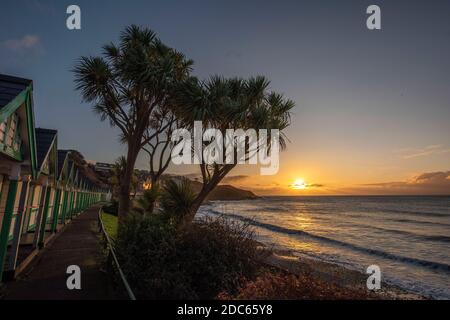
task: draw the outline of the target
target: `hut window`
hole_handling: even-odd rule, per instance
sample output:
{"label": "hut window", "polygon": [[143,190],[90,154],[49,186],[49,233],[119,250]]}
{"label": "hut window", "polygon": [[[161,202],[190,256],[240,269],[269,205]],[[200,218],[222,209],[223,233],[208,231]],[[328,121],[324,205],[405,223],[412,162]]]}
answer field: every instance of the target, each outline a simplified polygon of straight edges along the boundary
{"label": "hut window", "polygon": [[20,151],[21,143],[22,142],[20,134],[20,122],[17,122],[15,133],[13,140],[12,148],[16,151]]}
{"label": "hut window", "polygon": [[14,113],[7,119],[0,124],[0,143],[4,144],[7,147],[11,148],[15,151],[20,151],[21,144],[20,127],[20,122],[17,113]]}
{"label": "hut window", "polygon": [[4,121],[0,123],[0,143],[4,143],[5,138],[7,129],[7,119],[4,120]]}
{"label": "hut window", "polygon": [[16,113],[15,112],[12,116],[11,114],[9,126],[6,137],[6,144],[8,147],[12,147],[17,130],[18,126],[18,117]]}
{"label": "hut window", "polygon": [[13,146],[12,145],[13,140],[16,127],[17,124],[14,115],[12,115],[9,123],[9,127],[6,133],[6,139],[5,144],[9,147]]}

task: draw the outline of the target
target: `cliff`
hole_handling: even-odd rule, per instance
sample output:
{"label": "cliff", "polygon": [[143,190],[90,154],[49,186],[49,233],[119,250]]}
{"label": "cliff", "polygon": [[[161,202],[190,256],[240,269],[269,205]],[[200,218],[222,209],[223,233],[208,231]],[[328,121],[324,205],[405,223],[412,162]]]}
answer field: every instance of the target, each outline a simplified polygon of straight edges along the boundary
{"label": "cliff", "polygon": [[[253,193],[253,192],[235,187],[231,185],[218,185],[211,193],[206,200],[241,200],[256,199],[259,197]],[[202,185],[202,183],[195,181],[191,181],[192,186],[195,192],[200,192]]]}

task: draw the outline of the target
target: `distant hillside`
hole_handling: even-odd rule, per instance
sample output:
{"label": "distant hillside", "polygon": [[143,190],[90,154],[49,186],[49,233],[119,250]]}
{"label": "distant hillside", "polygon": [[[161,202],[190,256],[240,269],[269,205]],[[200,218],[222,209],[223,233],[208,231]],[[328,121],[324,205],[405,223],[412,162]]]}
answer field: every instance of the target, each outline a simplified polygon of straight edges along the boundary
{"label": "distant hillside", "polygon": [[[247,190],[240,189],[236,187],[229,185],[218,185],[210,194],[206,200],[240,200],[255,199],[259,197],[252,192]],[[191,181],[192,186],[195,192],[200,192],[202,185],[202,183],[197,181]]]}
{"label": "distant hillside", "polygon": [[103,181],[100,176],[96,173],[92,165],[91,165],[85,160],[83,155],[79,152],[75,150],[70,150],[70,159],[74,162],[85,177],[86,177],[92,182],[98,185],[104,186],[105,188],[108,184],[107,181]]}

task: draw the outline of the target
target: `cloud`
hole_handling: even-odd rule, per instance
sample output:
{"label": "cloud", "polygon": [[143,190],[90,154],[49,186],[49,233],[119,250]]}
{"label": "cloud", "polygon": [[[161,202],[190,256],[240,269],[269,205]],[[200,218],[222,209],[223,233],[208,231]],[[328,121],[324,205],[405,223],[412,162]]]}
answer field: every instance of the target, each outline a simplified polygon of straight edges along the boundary
{"label": "cloud", "polygon": [[442,154],[450,152],[450,148],[446,148],[441,145],[437,144],[433,144],[435,145],[429,145],[425,147],[421,148],[409,148],[398,150],[397,153],[401,153],[400,154],[403,159],[410,159],[427,156],[435,154]]}
{"label": "cloud", "polygon": [[406,194],[419,195],[438,194],[442,195],[446,194],[450,194],[450,171],[440,171],[436,172],[430,172],[417,175],[405,181],[401,181],[381,183],[364,184],[363,187],[360,191],[376,191],[391,194]]}
{"label": "cloud", "polygon": [[17,53],[24,53],[32,51],[41,51],[43,48],[41,40],[38,36],[34,35],[25,35],[25,36],[19,39],[11,39],[7,40],[2,43],[4,47],[8,49]]}
{"label": "cloud", "polygon": [[307,184],[307,187],[317,188],[321,188],[325,186],[322,184]]}
{"label": "cloud", "polygon": [[17,73],[17,70],[21,70],[26,71],[29,66],[38,63],[40,59],[45,53],[44,47],[40,37],[36,35],[28,34],[20,38],[9,39],[4,41],[0,41],[0,69],[6,72],[8,71],[12,73]]}
{"label": "cloud", "polygon": [[449,184],[450,182],[450,171],[445,171],[447,172],[438,172],[424,173],[418,176],[417,176],[413,179],[413,183],[420,184]]}
{"label": "cloud", "polygon": [[248,178],[250,177],[247,175],[236,175],[234,176],[225,177],[222,181],[222,183],[232,183],[239,182]]}

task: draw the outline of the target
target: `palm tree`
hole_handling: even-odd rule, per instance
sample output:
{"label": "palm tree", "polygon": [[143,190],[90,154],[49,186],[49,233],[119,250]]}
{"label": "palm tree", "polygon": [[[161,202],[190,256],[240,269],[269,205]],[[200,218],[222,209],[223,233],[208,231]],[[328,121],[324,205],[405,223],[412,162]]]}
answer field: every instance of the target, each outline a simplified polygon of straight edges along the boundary
{"label": "palm tree", "polygon": [[113,196],[112,197],[114,201],[117,201],[120,189],[121,182],[121,178],[126,167],[126,158],[122,156],[115,161],[115,162],[112,169],[111,175],[109,178],[109,183],[112,187],[113,192]]}
{"label": "palm tree", "polygon": [[[184,126],[191,127],[195,121],[202,121],[204,126],[218,129],[223,133],[228,129],[274,129],[280,130],[280,136],[279,140],[281,149],[285,149],[287,138],[282,130],[288,127],[290,123],[290,110],[296,105],[293,101],[286,99],[280,94],[268,90],[270,82],[264,77],[259,76],[246,79],[235,78],[227,79],[219,76],[215,76],[203,82],[196,78],[192,78],[181,85],[176,96],[177,106],[184,106],[176,109],[176,115],[182,121]],[[192,221],[200,206],[209,194],[237,164],[215,164],[211,165],[200,163],[203,184],[202,188],[193,201],[187,219]],[[247,144],[245,151],[245,159],[258,150],[250,150]],[[203,142],[205,147],[209,142]]]}
{"label": "palm tree", "polygon": [[196,197],[194,192],[191,187],[190,181],[184,177],[181,181],[169,180],[166,181],[162,189],[160,200],[160,210],[163,215],[169,219],[176,223],[184,221],[190,214],[192,206]]}
{"label": "palm tree", "polygon": [[135,208],[133,210],[138,213],[144,215],[152,214],[154,211],[155,204],[158,199],[160,195],[160,190],[158,185],[154,186],[152,186],[152,188],[143,192],[142,196],[137,199],[137,204]]}
{"label": "palm tree", "polygon": [[[151,126],[151,120],[155,114],[162,110],[170,108],[170,98],[176,85],[188,77],[193,62],[185,58],[183,54],[163,44],[151,30],[133,25],[122,31],[119,45],[109,44],[103,47],[103,56],[95,57],[81,57],[74,69],[76,88],[81,91],[84,101],[92,103],[95,111],[99,114],[102,121],[109,120],[110,124],[120,129],[120,141],[127,145],[126,166],[120,177],[119,204],[119,223],[130,210],[130,191],[135,162],[140,151],[147,143],[151,137],[143,135]],[[155,130],[163,130],[163,127]]]}

